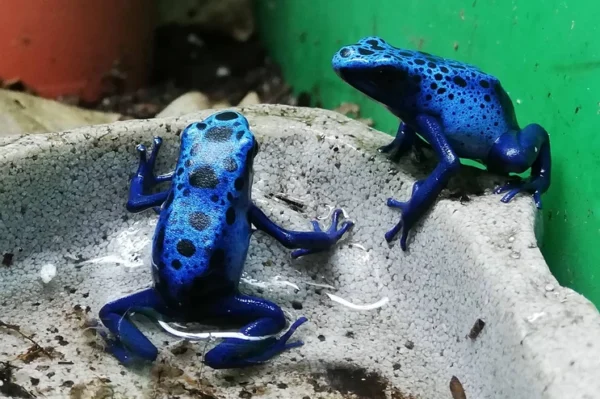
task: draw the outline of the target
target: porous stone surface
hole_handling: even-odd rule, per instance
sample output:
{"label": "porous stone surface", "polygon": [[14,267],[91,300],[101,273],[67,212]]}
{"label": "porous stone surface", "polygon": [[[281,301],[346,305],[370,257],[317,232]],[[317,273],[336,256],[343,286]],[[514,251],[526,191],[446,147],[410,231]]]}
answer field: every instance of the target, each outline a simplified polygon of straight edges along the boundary
{"label": "porous stone surface", "polygon": [[[454,375],[462,384],[467,398],[554,399],[593,399],[600,394],[599,314],[590,302],[554,280],[538,249],[534,229],[537,212],[529,195],[519,195],[508,205],[490,191],[501,180],[479,171],[465,168],[409,237],[409,252],[385,243],[384,232],[397,222],[399,214],[385,205],[386,197],[408,200],[414,180],[428,175],[434,159],[419,165],[411,155],[395,165],[375,150],[391,138],[337,113],[323,110],[261,105],[243,109],[260,143],[253,194],[256,203],[277,222],[289,228],[307,230],[316,216],[328,227],[331,208],[342,207],[357,226],[330,252],[292,261],[287,250],[260,231],[252,237],[242,291],[264,297],[281,305],[292,319],[305,314],[310,320],[295,333],[306,345],[284,353],[263,366],[248,369],[215,371],[201,365],[202,356],[213,342],[182,343],[142,317],[139,325],[161,352],[156,364],[127,370],[102,350],[90,326],[102,304],[146,287],[152,282],[146,260],[157,216],[151,211],[133,215],[125,211],[129,177],[137,167],[136,143],[150,144],[154,134],[165,138],[158,165],[165,172],[176,163],[179,131],[187,124],[210,115],[210,110],[178,118],[120,122],[55,134],[3,138],[0,147],[0,251],[14,254],[10,266],[0,265],[0,319],[42,345],[52,358],[40,351],[28,351],[32,343],[9,327],[0,327],[0,361],[13,365],[11,385],[2,381],[0,392],[16,385],[45,398],[242,398],[451,398],[450,381]],[[387,296],[389,303],[375,310],[352,310],[329,299],[328,292],[359,304],[373,303]],[[478,319],[485,321],[485,327],[474,340],[467,336]],[[45,285],[39,271],[52,270],[55,265],[57,274]]]}

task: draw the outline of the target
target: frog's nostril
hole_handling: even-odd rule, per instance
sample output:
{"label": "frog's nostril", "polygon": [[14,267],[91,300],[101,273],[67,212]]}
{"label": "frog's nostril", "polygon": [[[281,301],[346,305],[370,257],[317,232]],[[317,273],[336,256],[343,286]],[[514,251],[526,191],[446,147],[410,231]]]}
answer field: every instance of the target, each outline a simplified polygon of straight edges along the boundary
{"label": "frog's nostril", "polygon": [[345,58],[349,56],[350,56],[351,52],[352,51],[348,48],[344,48],[342,49],[341,49],[339,54],[340,54],[341,57]]}

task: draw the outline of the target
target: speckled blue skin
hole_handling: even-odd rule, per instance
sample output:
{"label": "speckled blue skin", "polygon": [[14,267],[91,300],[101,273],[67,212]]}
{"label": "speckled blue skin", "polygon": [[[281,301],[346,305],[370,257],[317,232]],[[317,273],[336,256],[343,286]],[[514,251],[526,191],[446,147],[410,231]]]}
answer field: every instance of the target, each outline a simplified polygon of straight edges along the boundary
{"label": "speckled blue skin", "polygon": [[[254,159],[258,151],[258,145],[244,116],[236,112],[224,111],[212,115],[201,122],[191,124],[182,132],[179,158],[174,172],[156,177],[153,172],[155,162],[162,140],[155,137],[152,155],[146,160],[146,148],[140,144],[137,149],[140,155],[139,168],[131,183],[127,209],[133,213],[155,208],[160,214],[152,245],[152,263],[153,287],[106,304],[100,311],[100,319],[115,338],[102,334],[108,343],[107,350],[126,365],[137,359],[156,360],[158,350],[127,317],[133,310],[151,316],[157,313],[172,321],[185,322],[202,322],[239,325],[243,334],[256,337],[277,334],[287,325],[282,309],[270,301],[241,294],[238,287],[246,258],[253,225],[275,238],[287,248],[301,248],[291,253],[293,258],[330,249],[354,223],[345,220],[338,230],[339,209],[334,212],[330,229],[322,232],[317,222],[313,221],[314,232],[298,232],[285,230],[271,221],[251,200]],[[296,328],[308,320],[302,316],[278,339],[274,337],[260,341],[226,339],[205,355],[204,363],[216,369],[245,367],[264,362],[286,349],[299,346],[302,342],[286,343]],[[170,182],[170,188],[162,192],[150,194],[156,184]]]}
{"label": "speckled blue skin", "polygon": [[392,160],[397,160],[413,148],[431,146],[440,162],[428,178],[415,183],[409,202],[400,202],[392,198],[388,198],[388,206],[401,209],[402,219],[384,235],[388,243],[402,230],[400,242],[403,250],[407,249],[406,242],[409,230],[434,202],[451,177],[458,172],[460,165],[459,158],[476,160],[486,165],[489,171],[505,175],[524,172],[531,167],[531,177],[527,180],[509,183],[495,190],[496,194],[506,192],[501,201],[507,203],[521,191],[532,193],[537,207],[541,209],[541,196],[550,186],[551,166],[550,144],[547,132],[539,124],[531,124],[522,129],[518,125],[512,102],[497,78],[483,72],[474,66],[421,52],[396,48],[377,37],[365,37],[355,44],[343,47],[333,57],[332,64],[334,71],[346,82],[371,98],[381,103],[401,120],[395,139],[388,145],[380,148],[380,152],[389,153]]}

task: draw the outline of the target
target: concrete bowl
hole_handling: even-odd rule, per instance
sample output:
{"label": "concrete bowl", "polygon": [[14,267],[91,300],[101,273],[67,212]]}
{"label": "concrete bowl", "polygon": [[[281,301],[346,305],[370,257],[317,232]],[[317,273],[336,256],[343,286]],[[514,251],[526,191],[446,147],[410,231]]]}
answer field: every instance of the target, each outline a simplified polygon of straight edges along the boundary
{"label": "concrete bowl", "polygon": [[[4,253],[0,274],[0,390],[8,397],[135,398],[228,398],[251,397],[278,398],[517,398],[588,399],[600,397],[600,345],[600,318],[594,306],[577,293],[560,286],[550,272],[536,244],[542,229],[531,196],[519,195],[508,205],[490,191],[503,180],[466,166],[410,235],[408,252],[402,252],[397,242],[387,244],[383,235],[399,218],[398,212],[385,206],[387,196],[407,200],[415,180],[427,176],[436,160],[430,154],[423,164],[408,156],[396,165],[376,151],[391,137],[331,111],[264,105],[242,109],[262,147],[255,164],[254,202],[275,220],[288,228],[307,231],[310,219],[321,218],[325,227],[332,207],[342,207],[357,226],[329,252],[292,261],[289,251],[261,232],[253,235],[241,290],[278,302],[293,319],[304,314],[310,320],[294,334],[306,344],[282,354],[263,366],[239,370],[214,371],[202,365],[202,356],[213,342],[186,342],[167,334],[149,319],[136,318],[143,331],[160,348],[159,358],[154,364],[127,369],[103,351],[93,323],[102,304],[152,284],[147,259],[156,216],[152,211],[129,215],[125,209],[129,177],[137,167],[136,145],[161,135],[165,142],[159,158],[159,171],[168,171],[177,160],[178,134],[189,123],[210,115],[210,110],[177,118],[119,122],[52,134],[3,137],[0,146],[0,251]],[[356,310],[331,299],[330,294],[361,306],[387,300],[383,306]]]}

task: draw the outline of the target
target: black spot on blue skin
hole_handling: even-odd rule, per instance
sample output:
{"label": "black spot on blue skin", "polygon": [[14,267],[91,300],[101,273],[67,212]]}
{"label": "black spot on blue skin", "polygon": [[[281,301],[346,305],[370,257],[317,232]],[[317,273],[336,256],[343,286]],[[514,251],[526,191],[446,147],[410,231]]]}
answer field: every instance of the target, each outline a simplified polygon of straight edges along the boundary
{"label": "black spot on blue skin", "polygon": [[188,189],[184,189],[182,193],[184,197],[185,196],[186,197],[190,195],[190,190]]}
{"label": "black spot on blue skin", "polygon": [[179,270],[181,268],[182,264],[179,260],[176,259],[172,261],[171,265],[174,269]]}
{"label": "black spot on blue skin", "polygon": [[446,89],[444,88],[440,88],[437,90],[437,94],[444,94],[446,91]]}
{"label": "black spot on blue skin", "polygon": [[183,239],[178,242],[176,247],[178,252],[183,256],[188,257],[190,257],[194,255],[196,251],[196,247],[194,245],[191,240],[185,239]]}
{"label": "black spot on blue skin", "polygon": [[177,189],[180,190],[182,190],[184,187],[184,185],[180,183],[180,184],[177,185]]}
{"label": "black spot on blue skin", "polygon": [[378,41],[373,39],[374,40],[368,40],[366,43],[370,45],[372,49],[377,50],[382,50],[386,49],[380,46]]}
{"label": "black spot on blue skin", "polygon": [[205,137],[206,141],[217,142],[225,142],[229,140],[233,134],[233,130],[229,127],[225,126],[215,126],[206,132]]}
{"label": "black spot on blue skin", "polygon": [[165,228],[163,227],[158,231],[155,242],[154,247],[157,253],[161,254],[164,248],[165,232]]}
{"label": "black spot on blue skin", "polygon": [[234,183],[235,189],[239,191],[244,187],[244,179],[241,177],[240,177],[236,179]]}
{"label": "black spot on blue skin", "polygon": [[204,230],[208,227],[210,226],[210,220],[209,216],[202,212],[194,212],[190,214],[189,219],[189,224],[195,229],[199,231],[203,231]]}
{"label": "black spot on blue skin", "polygon": [[432,99],[432,96],[429,94],[426,95],[426,100],[429,101]]}
{"label": "black spot on blue skin", "polygon": [[436,68],[437,66],[436,64],[432,62],[428,62],[428,67],[432,68]]}
{"label": "black spot on blue skin", "polygon": [[238,118],[238,114],[234,113],[236,112],[227,111],[225,112],[220,113],[216,115],[215,114],[215,119],[219,120],[220,121],[226,121],[233,120]]}
{"label": "black spot on blue skin", "polygon": [[245,132],[242,130],[240,131],[238,131],[236,135],[236,137],[239,141],[242,138]]}
{"label": "black spot on blue skin", "polygon": [[482,80],[478,83],[482,86],[481,87],[485,88],[489,88],[490,86],[488,81]]}
{"label": "black spot on blue skin", "polygon": [[443,66],[440,67],[441,72],[446,73],[450,72],[449,71],[449,69]]}
{"label": "black spot on blue skin", "polygon": [[227,194],[227,198],[230,202],[233,201],[234,197],[233,197],[232,193],[228,192]]}
{"label": "black spot on blue skin", "polygon": [[177,171],[177,174],[179,177],[182,173],[183,175],[184,169],[180,167]]}
{"label": "black spot on blue skin", "polygon": [[200,123],[199,123],[196,125],[197,129],[202,130],[203,130],[207,127],[206,123],[202,123],[204,122]]}
{"label": "black spot on blue skin", "polygon": [[211,166],[205,165],[206,166],[201,166],[195,169],[190,173],[189,178],[190,185],[197,188],[208,188],[212,189],[216,188],[219,182],[215,170]]}
{"label": "black spot on blue skin", "polygon": [[358,48],[358,53],[365,56],[374,54],[374,51],[369,50],[361,47]]}
{"label": "black spot on blue skin", "polygon": [[191,167],[192,163],[192,161],[188,159],[187,161],[186,159],[184,166],[185,164],[186,169],[187,168]]}
{"label": "black spot on blue skin", "polygon": [[439,81],[442,80],[443,76],[442,74],[438,73],[437,72],[434,76],[435,79]]}
{"label": "black spot on blue skin", "polygon": [[351,54],[351,50],[347,48],[343,48],[339,53],[341,57],[346,58]]}
{"label": "black spot on blue skin", "polygon": [[223,249],[216,249],[211,256],[209,262],[209,269],[218,269],[223,268],[225,261],[225,253]]}
{"label": "black spot on blue skin", "polygon": [[491,97],[490,96],[486,94],[485,96],[484,94],[484,99],[486,102],[490,102],[491,101]]}
{"label": "black spot on blue skin", "polygon": [[425,63],[425,61],[421,59],[416,59],[414,60],[415,64],[420,65],[424,65]]}
{"label": "black spot on blue skin", "polygon": [[438,87],[436,83],[431,83],[430,88],[433,90],[437,89],[437,87]]}
{"label": "black spot on blue skin", "polygon": [[231,225],[235,222],[236,218],[235,209],[232,207],[230,207],[226,212],[226,220],[227,224]]}
{"label": "black spot on blue skin", "polygon": [[224,160],[224,169],[229,172],[233,172],[237,170],[238,166],[234,159],[230,157],[229,157]]}
{"label": "black spot on blue skin", "polygon": [[404,52],[400,51],[399,54],[406,57],[412,57],[413,55],[413,54],[406,52]]}
{"label": "black spot on blue skin", "polygon": [[465,87],[467,86],[467,82],[461,77],[460,76],[456,76],[453,78],[453,82],[459,86],[464,88]]}
{"label": "black spot on blue skin", "polygon": [[219,198],[217,195],[213,194],[210,198],[212,202],[216,202],[214,203],[218,202]]}

